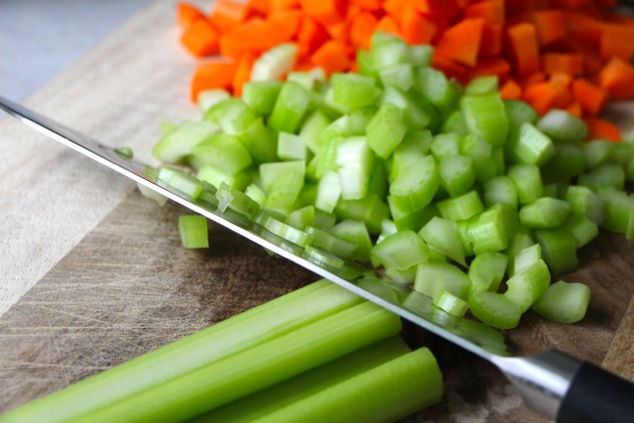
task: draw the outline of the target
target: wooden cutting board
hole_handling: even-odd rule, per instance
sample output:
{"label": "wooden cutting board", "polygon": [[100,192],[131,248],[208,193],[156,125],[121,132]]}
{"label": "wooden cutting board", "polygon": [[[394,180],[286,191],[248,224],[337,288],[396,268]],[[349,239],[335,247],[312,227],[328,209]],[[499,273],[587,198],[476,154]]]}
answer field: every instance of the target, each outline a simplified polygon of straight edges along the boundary
{"label": "wooden cutting board", "polygon": [[[3,158],[0,172],[0,413],[177,339],[318,279],[315,275],[287,261],[267,255],[263,249],[220,227],[211,227],[211,249],[204,251],[188,251],[181,248],[176,221],[185,210],[173,203],[162,207],[141,196],[130,181],[31,130],[7,116],[0,120],[0,149]],[[179,31],[175,24],[176,0],[165,0],[154,3],[25,102],[27,106],[114,146],[131,146],[139,158],[150,161],[149,149],[159,137],[161,122],[198,118],[198,112],[187,100],[188,83],[195,63],[178,45]],[[509,341],[525,353],[556,347],[603,366],[634,381],[634,280],[634,243],[610,234],[605,234],[580,252],[584,265],[566,279],[589,283],[594,294],[584,323],[571,326],[548,324],[529,312]],[[429,346],[438,358],[446,380],[446,395],[441,403],[413,416],[406,421],[462,422],[545,421],[525,408],[508,382],[489,364],[421,330],[407,325],[406,335],[415,342]],[[623,104],[613,113],[627,127],[627,116],[634,116],[634,104]]]}

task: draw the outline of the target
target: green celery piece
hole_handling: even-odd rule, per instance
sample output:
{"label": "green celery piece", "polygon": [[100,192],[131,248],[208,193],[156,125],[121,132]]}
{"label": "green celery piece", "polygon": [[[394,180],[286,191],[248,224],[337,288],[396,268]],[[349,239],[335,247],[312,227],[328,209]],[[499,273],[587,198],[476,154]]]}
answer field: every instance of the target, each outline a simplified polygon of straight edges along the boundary
{"label": "green celery piece", "polygon": [[330,252],[318,247],[311,245],[307,245],[304,250],[303,258],[319,266],[340,274],[345,265],[344,259]]}
{"label": "green celery piece", "polygon": [[476,292],[472,291],[469,297],[469,304],[471,312],[480,320],[487,325],[500,329],[511,329],[517,327],[522,313],[520,307],[507,298],[502,294],[484,291]]}
{"label": "green celery piece", "polygon": [[590,219],[583,215],[571,214],[568,219],[563,225],[562,227],[572,234],[572,235],[575,240],[577,250],[578,249],[586,245],[598,235],[599,231],[598,225]]}
{"label": "green celery piece", "polygon": [[310,91],[319,90],[319,84],[324,83],[326,78],[325,71],[321,68],[314,68],[309,71],[292,71],[287,74],[286,80],[295,82],[303,86]]}
{"label": "green celery piece", "polygon": [[[532,236],[532,232],[527,228],[520,226],[518,230],[510,240],[507,248],[505,252],[508,258],[507,268],[507,272],[509,276],[513,275],[515,272],[514,266],[517,255],[523,250],[536,244],[536,242]],[[540,250],[540,259],[541,257],[541,248]]]}
{"label": "green celery piece", "polygon": [[[428,406],[439,402],[442,396],[442,376],[434,357],[428,349],[421,348],[391,360],[310,397],[254,421],[260,423],[269,422],[273,423],[305,421],[326,421],[334,423],[343,423],[353,421],[396,421]],[[404,380],[411,381],[403,384]]]}
{"label": "green celery piece", "polygon": [[266,116],[270,114],[276,101],[283,84],[281,81],[251,81],[243,85],[242,99],[255,113],[261,116]]}
{"label": "green celery piece", "polygon": [[395,37],[390,39],[384,39],[379,42],[373,43],[370,51],[372,67],[378,71],[385,69],[398,64],[410,62],[409,48],[403,39]]}
{"label": "green celery piece", "polygon": [[41,422],[66,422],[87,417],[97,410],[106,410],[113,404],[133,397],[137,394],[235,354],[247,350],[346,308],[362,302],[361,298],[326,280],[321,280],[213,325],[203,330],[87,378],[2,415],[5,420]]}
{"label": "green celery piece", "polygon": [[368,302],[364,302],[311,323],[263,343],[210,364],[115,403],[90,415],[92,421],[145,422],[166,421],[182,421],[288,379],[313,368],[343,356],[362,347],[396,335],[401,329],[400,319],[392,313]]}
{"label": "green celery piece", "polygon": [[407,229],[411,230],[418,231],[434,217],[439,216],[439,212],[434,204],[431,204],[417,211],[403,214],[399,212],[398,207],[397,209],[388,196],[388,204],[390,207],[390,211],[392,215],[393,221],[397,228],[397,230],[403,230]]}
{"label": "green celery piece", "polygon": [[468,303],[464,300],[456,296],[450,292],[444,289],[441,289],[433,300],[432,304],[446,312],[454,316],[463,317],[468,309]]}
{"label": "green celery piece", "polygon": [[507,117],[504,104],[498,92],[493,93],[465,96],[460,99],[460,108],[464,117],[467,126],[472,132],[486,141],[493,146],[501,146],[505,143],[509,127],[509,121]]}
{"label": "green celery piece", "polygon": [[428,154],[433,138],[430,131],[426,130],[408,130],[402,140],[393,152],[391,158],[391,167],[390,177],[392,180],[398,177],[399,169],[405,169],[413,165],[415,166],[421,159]]}
{"label": "green celery piece", "polygon": [[506,114],[509,120],[510,128],[519,128],[524,123],[537,124],[539,117],[538,113],[527,103],[521,100],[505,100],[503,101]]}
{"label": "green celery piece", "polygon": [[356,246],[354,243],[340,237],[332,232],[313,227],[305,228],[306,233],[312,236],[312,239],[310,245],[327,251],[339,257],[346,259],[351,259],[354,255],[356,251]]}
{"label": "green celery piece", "polygon": [[285,223],[266,213],[261,212],[256,220],[258,223],[272,233],[302,247],[309,245],[313,240],[313,236],[310,234],[301,230],[297,229],[290,225]]}
{"label": "green celery piece", "polygon": [[557,142],[566,143],[581,143],[586,137],[588,132],[588,128],[585,121],[564,110],[558,109],[552,109],[539,119],[537,125],[538,129]]}
{"label": "green celery piece", "polygon": [[458,102],[460,95],[459,89],[457,85],[446,77],[444,73],[431,67],[418,67],[415,72],[414,89],[432,103],[433,106],[443,113],[447,113],[457,108]]}
{"label": "green celery piece", "polygon": [[308,205],[294,210],[288,215],[286,223],[297,229],[302,230],[309,226],[315,226],[315,209],[313,205]]}
{"label": "green celery piece", "polygon": [[274,180],[268,191],[264,205],[267,208],[282,213],[285,217],[291,212],[299,196],[304,184],[304,175],[300,173],[289,172],[280,176]]}
{"label": "green celery piece", "polygon": [[402,230],[387,236],[370,250],[371,263],[375,267],[383,266],[387,268],[401,270],[406,269],[429,260],[429,248],[422,239],[416,232],[409,230]]}
{"label": "green celery piece", "polygon": [[379,76],[383,86],[391,86],[399,89],[403,91],[407,91],[414,85],[414,69],[411,63],[403,63],[382,69],[379,73]]}
{"label": "green celery piece", "polygon": [[558,181],[567,181],[582,174],[585,168],[586,164],[585,154],[580,146],[576,144],[557,144],[554,155],[541,167],[543,176],[545,180]]}
{"label": "green celery piece", "polygon": [[404,113],[402,109],[391,103],[384,103],[377,113],[372,119],[367,127],[367,140],[370,147],[380,158],[386,158],[396,149],[403,139],[407,130],[404,120]]}
{"label": "green celery piece", "polygon": [[626,234],[628,236],[634,216],[634,196],[626,193],[613,187],[603,187],[596,192],[603,201],[605,212],[605,219],[601,226],[611,232]]}
{"label": "green celery piece", "polygon": [[352,109],[347,115],[349,119],[350,130],[355,134],[362,135],[366,135],[366,131],[367,127],[374,116],[375,116],[379,109],[379,107],[375,105],[370,106]]}
{"label": "green celery piece", "polygon": [[377,161],[375,158],[373,168],[368,185],[368,192],[371,192],[382,198],[386,197],[388,190],[388,179],[385,161],[378,159]]}
{"label": "green celery piece", "polygon": [[409,128],[416,129],[428,128],[432,130],[436,127],[439,119],[437,111],[429,101],[415,91],[411,90],[406,93],[392,86],[389,86],[384,89],[380,99],[380,104],[383,105],[388,103],[392,103],[403,110],[404,118],[404,122]]}
{"label": "green celery piece", "polygon": [[464,117],[459,109],[457,109],[447,113],[449,114],[442,120],[440,127],[440,132],[445,133],[455,133],[463,135],[468,135],[469,133]]}
{"label": "green celery piece", "polygon": [[223,89],[210,89],[201,92],[198,94],[197,103],[199,109],[203,114],[207,112],[210,108],[219,102],[226,99],[230,98],[231,94],[227,90]]}
{"label": "green celery piece", "polygon": [[245,188],[244,193],[250,198],[256,202],[261,206],[263,205],[266,198],[266,194],[263,189],[256,184],[252,182]]}
{"label": "green celery piece", "polygon": [[372,172],[374,168],[374,154],[369,145],[365,136],[355,136],[347,138],[338,146],[335,161],[338,168],[341,190],[341,198],[345,200],[355,200],[363,198],[367,193]]}
{"label": "green celery piece", "polygon": [[204,141],[195,146],[192,151],[192,157],[190,161],[195,168],[199,168],[203,166],[212,166],[229,174],[234,174],[248,167],[252,164],[252,159],[248,151],[236,137],[225,134],[213,134]]}
{"label": "green celery piece", "polygon": [[282,132],[296,133],[299,129],[302,120],[311,103],[311,96],[308,90],[294,82],[286,82],[282,87],[276,101],[268,120],[269,127],[275,131]]}
{"label": "green celery piece", "polygon": [[333,213],[341,197],[341,187],[339,175],[333,171],[328,171],[320,180],[318,184],[317,193],[314,204],[316,208],[327,213]]}
{"label": "green celery piece", "polygon": [[460,155],[460,147],[465,137],[460,134],[452,133],[441,133],[436,135],[435,135],[431,144],[430,149],[433,156],[437,159],[443,156],[450,155]]}
{"label": "green celery piece", "polygon": [[369,50],[357,49],[356,55],[357,63],[357,72],[362,75],[374,78],[377,81],[379,81],[379,75],[378,71],[374,66],[372,62],[372,56]]}
{"label": "green celery piece", "polygon": [[539,229],[534,231],[534,238],[540,245],[543,259],[546,263],[551,271],[552,276],[557,276],[575,270],[578,264],[576,250],[576,243],[574,237],[566,230],[562,228],[551,228],[549,229]]}
{"label": "green celery piece", "polygon": [[509,242],[517,230],[518,222],[517,211],[508,205],[499,203],[492,206],[481,213],[472,217],[468,221],[467,232],[468,240],[472,243],[473,252],[477,254],[488,251],[491,252],[501,251],[507,248]]}
{"label": "green celery piece", "polygon": [[584,152],[586,160],[586,165],[589,170],[599,165],[607,162],[611,160],[614,154],[614,143],[606,140],[592,140],[581,145]]}
{"label": "green celery piece", "polygon": [[456,155],[448,155],[438,158],[438,173],[441,184],[451,197],[457,197],[467,192],[473,185],[475,181],[475,173],[472,158],[468,156]]}
{"label": "green celery piece", "polygon": [[411,351],[401,338],[396,336],[356,351],[269,388],[233,402],[192,419],[191,423],[215,421],[233,423],[249,423],[261,418],[265,418],[275,412],[286,407],[292,406],[300,401],[310,398],[322,391],[337,385],[372,369],[377,366]]}
{"label": "green celery piece", "polygon": [[530,245],[514,254],[513,265],[513,273],[509,272],[509,276],[513,276],[518,273],[522,271],[523,268],[533,264],[538,261],[542,259],[541,248],[540,244],[536,243],[537,244]]}
{"label": "green celery piece", "polygon": [[329,229],[330,232],[342,239],[352,243],[355,247],[350,257],[351,259],[366,262],[370,262],[370,251],[373,247],[370,235],[365,224],[357,220],[347,219],[339,222]]}
{"label": "green celery piece", "polygon": [[568,218],[571,212],[571,207],[568,202],[556,198],[548,197],[542,197],[533,202],[525,205],[519,210],[519,217],[520,223],[530,228],[549,228],[561,226]]}
{"label": "green celery piece", "polygon": [[168,167],[160,167],[157,177],[157,184],[169,190],[189,198],[195,201],[204,193],[205,189],[204,183],[194,176],[182,170]]}
{"label": "green celery piece", "polygon": [[420,237],[424,240],[427,245],[463,266],[466,266],[464,249],[460,239],[456,222],[438,217],[433,217],[418,233]]}
{"label": "green celery piece", "polygon": [[383,199],[372,192],[369,192],[364,198],[359,200],[341,200],[336,204],[335,212],[339,219],[353,219],[363,221],[366,225],[371,235],[378,235],[381,231],[381,223],[384,219],[388,219],[390,211],[388,206]]}
{"label": "green celery piece", "polygon": [[315,209],[315,227],[322,229],[328,229],[335,225],[337,221],[336,215],[332,213],[328,213],[318,209]]}
{"label": "green celery piece", "polygon": [[455,198],[450,198],[436,202],[435,205],[442,217],[454,221],[459,221],[468,219],[476,215],[484,210],[484,206],[480,197],[480,196],[476,190],[472,190]]}
{"label": "green celery piece", "polygon": [[280,79],[286,74],[291,71],[295,63],[298,52],[298,46],[293,43],[281,43],[263,53],[253,64],[250,77],[251,81],[275,81]]}
{"label": "green celery piece", "polygon": [[388,268],[385,269],[385,275],[391,279],[396,283],[405,284],[412,284],[414,283],[417,270],[417,266],[412,266],[411,268],[402,270],[398,269]]}
{"label": "green celery piece", "polygon": [[271,189],[277,180],[284,175],[293,174],[299,175],[303,179],[305,175],[306,165],[303,160],[295,160],[292,161],[264,163],[259,166],[259,173],[263,188],[267,191]]}
{"label": "green celery piece", "polygon": [[434,49],[431,45],[425,44],[420,44],[418,45],[412,45],[409,47],[410,57],[410,61],[413,66],[418,67],[431,67]]}
{"label": "green celery piece", "polygon": [[542,196],[543,188],[543,184],[540,171],[536,165],[524,164],[516,164],[509,167],[507,174],[513,181],[517,188],[519,203],[522,204],[532,203],[533,202]]}
{"label": "green celery piece", "polygon": [[548,319],[556,322],[570,324],[580,321],[585,316],[591,295],[589,287],[580,283],[570,283],[563,281],[558,281],[549,286],[545,293],[542,296],[532,307],[533,311]]}
{"label": "green celery piece", "polygon": [[333,100],[347,110],[373,105],[375,101],[375,82],[374,78],[352,73],[334,73],[331,77],[330,81],[332,85],[333,93]]}
{"label": "green celery piece", "polygon": [[619,143],[614,143],[611,160],[616,162],[620,164],[626,168],[628,164],[634,157],[634,142],[617,142]]}
{"label": "green celery piece", "polygon": [[528,310],[544,293],[547,289],[550,283],[550,273],[546,264],[543,260],[540,259],[524,267],[518,271],[506,281],[507,291],[503,294],[509,300],[519,306],[522,313]]}
{"label": "green celery piece", "polygon": [[470,282],[469,278],[461,269],[454,265],[449,263],[432,260],[418,265],[414,286],[414,290],[428,296],[433,299],[437,296],[441,289],[447,290],[455,296],[464,300],[468,298],[470,290]]}
{"label": "green celery piece", "polygon": [[134,156],[133,150],[130,147],[125,146],[114,148],[114,152],[120,157],[125,160],[129,160],[133,158]]}
{"label": "green celery piece", "polygon": [[513,180],[509,176],[501,175],[489,180],[483,184],[484,192],[483,191],[484,204],[489,207],[497,203],[504,203],[516,208],[518,207],[518,195],[517,188]]}
{"label": "green celery piece", "polygon": [[257,116],[243,100],[236,98],[228,98],[219,102],[214,105],[205,113],[204,120],[218,124],[224,133],[230,135],[241,135],[249,125]]}
{"label": "green celery piece", "polygon": [[179,234],[184,248],[188,249],[209,248],[207,220],[204,216],[198,215],[181,215],[179,218]]}
{"label": "green celery piece", "polygon": [[332,122],[321,110],[316,110],[310,114],[303,123],[299,133],[300,138],[301,138],[306,146],[311,152],[316,153],[320,150],[321,140],[320,138],[321,134]]}
{"label": "green celery piece", "polygon": [[555,153],[555,147],[552,140],[545,134],[536,127],[530,123],[522,123],[518,131],[512,133],[508,140],[506,147],[506,151],[511,153],[511,157],[517,158],[519,162],[529,164],[540,166],[547,162]]}
{"label": "green celery piece", "polygon": [[248,126],[237,138],[249,152],[255,164],[275,161],[278,159],[277,154],[277,138],[274,132],[270,130],[266,127],[262,118],[258,117],[251,122]]}
{"label": "green celery piece", "polygon": [[229,209],[239,213],[250,219],[254,219],[260,210],[259,204],[242,192],[221,181],[215,196],[218,198],[218,209],[220,212],[224,212]]}
{"label": "green celery piece", "polygon": [[406,212],[413,212],[422,209],[430,203],[437,191],[440,184],[437,166],[432,156],[426,156],[415,166],[411,166],[405,169],[400,170],[398,176],[391,184],[389,188],[389,193],[392,200],[398,208]]}
{"label": "green celery piece", "polygon": [[475,292],[485,291],[492,292],[497,292],[501,282],[506,272],[508,258],[506,254],[498,252],[484,252],[475,256],[469,266],[468,273],[471,282],[470,289]]}
{"label": "green celery piece", "polygon": [[249,172],[243,170],[233,174],[230,174],[213,166],[203,166],[196,172],[196,177],[202,181],[206,182],[217,188],[223,182],[243,192],[251,182],[251,176]]}
{"label": "green celery piece", "polygon": [[495,150],[490,144],[480,137],[473,134],[469,134],[463,138],[460,147],[460,154],[471,157],[473,161],[474,170],[478,181],[483,183],[499,175],[498,167],[496,162],[494,150]]}
{"label": "green celery piece", "polygon": [[612,187],[619,190],[623,190],[625,186],[625,171],[622,165],[615,162],[607,162],[598,165],[587,172],[580,175],[578,179],[578,184],[582,186],[586,186],[596,191],[599,188],[607,186]]}
{"label": "green celery piece", "polygon": [[592,220],[595,224],[600,225],[602,224],[605,218],[605,210],[603,200],[593,191],[588,187],[577,185],[578,186],[572,185],[568,187],[565,198],[567,202],[571,205],[571,210],[573,214],[577,214],[585,216]]}
{"label": "green celery piece", "polygon": [[191,154],[192,149],[197,145],[204,141],[210,136],[219,132],[220,128],[217,124],[205,121],[190,121],[178,126],[164,135],[155,145],[152,151],[153,156],[162,162],[170,164],[175,164],[183,162],[186,157]]}
{"label": "green celery piece", "polygon": [[278,158],[282,160],[306,160],[307,156],[307,149],[301,138],[297,135],[284,132],[278,132],[277,153]]}
{"label": "green celery piece", "polygon": [[328,138],[323,141],[319,150],[316,156],[317,163],[316,164],[315,175],[317,179],[323,178],[326,173],[332,171],[337,172],[337,166],[336,161],[338,148],[348,136],[335,136],[337,137]]}
{"label": "green celery piece", "polygon": [[490,76],[484,76],[476,77],[467,83],[464,89],[464,95],[484,94],[493,93],[497,92],[499,88],[499,83],[498,78],[495,74]]}

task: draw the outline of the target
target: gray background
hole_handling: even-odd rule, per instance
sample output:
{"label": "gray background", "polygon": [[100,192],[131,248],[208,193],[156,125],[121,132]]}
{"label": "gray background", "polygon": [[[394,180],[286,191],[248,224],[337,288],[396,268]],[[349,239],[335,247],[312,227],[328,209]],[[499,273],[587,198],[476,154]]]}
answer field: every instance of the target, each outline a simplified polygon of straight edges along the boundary
{"label": "gray background", "polygon": [[118,27],[151,2],[151,0],[0,0],[0,94],[16,101],[22,101],[53,77],[107,36]]}

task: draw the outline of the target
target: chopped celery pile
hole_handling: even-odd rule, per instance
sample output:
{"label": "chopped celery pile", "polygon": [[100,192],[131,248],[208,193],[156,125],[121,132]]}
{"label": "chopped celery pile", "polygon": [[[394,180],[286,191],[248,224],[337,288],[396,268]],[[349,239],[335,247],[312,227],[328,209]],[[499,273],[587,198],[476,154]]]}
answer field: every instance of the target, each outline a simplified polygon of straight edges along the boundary
{"label": "chopped celery pile", "polygon": [[95,375],[1,415],[0,422],[150,422],[211,421],[233,422],[362,421],[366,422],[395,421],[440,401],[443,391],[443,378],[434,356],[425,346],[412,350],[399,335],[402,323],[397,316],[324,279],[213,325],[201,331]]}
{"label": "chopped celery pile", "polygon": [[[428,46],[410,46],[395,36],[377,31],[368,50],[358,51],[358,73],[325,75],[320,71],[292,72],[284,83],[279,79],[281,58],[288,47],[271,51],[270,70],[264,61],[243,89],[243,99],[214,93],[201,97],[202,121],[187,122],[168,131],[153,150],[164,165],[185,165],[206,186],[167,172],[168,186],[191,197],[206,199],[222,212],[228,210],[260,224],[264,229],[295,245],[306,259],[336,269],[351,260],[373,266],[389,278],[434,298],[437,305],[461,316],[466,303],[472,315],[497,328],[510,328],[547,293],[552,278],[574,270],[578,265],[577,250],[590,242],[603,229],[634,239],[634,196],[625,189],[634,179],[634,145],[585,139],[589,131],[584,121],[563,110],[553,110],[540,117],[526,102],[501,99],[495,77],[477,78],[464,88],[430,65],[433,49]],[[558,302],[563,309],[586,310],[582,299],[574,303]]]}

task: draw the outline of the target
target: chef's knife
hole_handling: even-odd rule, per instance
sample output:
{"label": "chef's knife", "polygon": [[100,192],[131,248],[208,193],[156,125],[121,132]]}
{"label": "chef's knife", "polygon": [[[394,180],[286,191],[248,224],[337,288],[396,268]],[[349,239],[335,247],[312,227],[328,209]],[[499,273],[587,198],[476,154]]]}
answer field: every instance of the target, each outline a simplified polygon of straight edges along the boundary
{"label": "chef's knife", "polygon": [[[359,272],[358,266],[352,263],[334,268],[303,254],[303,248],[275,235],[253,221],[227,209],[220,212],[215,201],[195,200],[154,182],[145,175],[146,165],[120,155],[112,148],[0,96],[0,107],[9,114],[48,136],[193,211],[241,235],[267,249],[420,326],[489,361],[499,368],[512,383],[529,407],[548,418],[564,423],[599,422],[634,422],[634,384],[594,365],[557,350],[552,350],[528,356],[511,356],[501,333],[478,322],[452,316],[433,306],[429,297],[409,290],[403,300],[403,286],[392,283],[380,275],[367,279],[367,272]],[[373,280],[374,284],[360,283],[359,274],[365,275],[363,281]]]}

